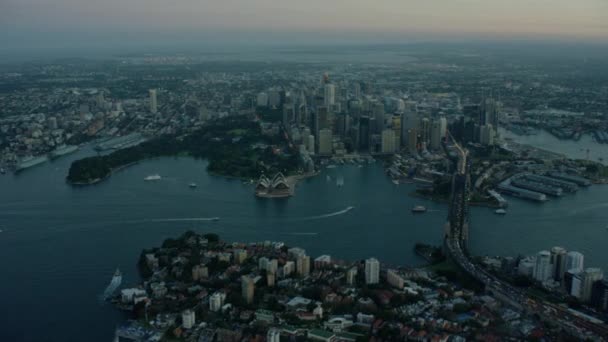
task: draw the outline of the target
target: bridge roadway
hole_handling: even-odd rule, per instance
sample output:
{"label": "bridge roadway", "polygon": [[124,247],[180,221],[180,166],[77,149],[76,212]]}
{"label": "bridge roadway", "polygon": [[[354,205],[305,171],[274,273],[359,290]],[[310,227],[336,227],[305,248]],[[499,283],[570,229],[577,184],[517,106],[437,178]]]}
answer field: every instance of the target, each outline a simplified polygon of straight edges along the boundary
{"label": "bridge roadway", "polygon": [[[448,256],[453,260],[467,273],[485,286],[486,291],[493,293],[495,297],[512,306],[537,314],[544,320],[559,324],[565,331],[574,332],[582,327],[587,333],[586,338],[597,340],[608,341],[608,325],[592,321],[584,317],[576,315],[566,308],[550,303],[532,298],[523,291],[500,279],[491,274],[473,262],[466,253],[466,241],[468,237],[468,193],[467,181],[458,182],[453,181],[453,194],[448,219],[449,231],[445,238],[444,246]],[[456,144],[459,155],[455,177],[459,176],[465,179],[469,178],[468,156],[466,151]]]}

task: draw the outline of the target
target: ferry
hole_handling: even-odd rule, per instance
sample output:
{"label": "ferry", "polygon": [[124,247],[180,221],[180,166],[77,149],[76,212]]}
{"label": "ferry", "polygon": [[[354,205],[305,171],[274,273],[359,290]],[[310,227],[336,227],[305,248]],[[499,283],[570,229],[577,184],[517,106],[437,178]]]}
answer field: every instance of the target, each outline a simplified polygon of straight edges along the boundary
{"label": "ferry", "polygon": [[46,156],[34,157],[29,157],[23,158],[19,164],[17,166],[15,171],[18,172],[32,167],[46,162],[48,161],[48,157]]}
{"label": "ferry", "polygon": [[195,183],[190,183],[189,186],[191,188],[196,188],[197,186],[197,184]]}
{"label": "ferry", "polygon": [[495,209],[495,214],[501,215],[505,215],[507,213],[505,209],[497,209],[496,211]]}
{"label": "ferry", "polygon": [[413,206],[412,211],[414,213],[423,213],[427,211],[427,208],[423,206],[418,205],[414,207]]}
{"label": "ferry", "polygon": [[144,181],[157,181],[162,179],[162,177],[160,175],[156,174],[152,175],[150,175],[144,178]]}

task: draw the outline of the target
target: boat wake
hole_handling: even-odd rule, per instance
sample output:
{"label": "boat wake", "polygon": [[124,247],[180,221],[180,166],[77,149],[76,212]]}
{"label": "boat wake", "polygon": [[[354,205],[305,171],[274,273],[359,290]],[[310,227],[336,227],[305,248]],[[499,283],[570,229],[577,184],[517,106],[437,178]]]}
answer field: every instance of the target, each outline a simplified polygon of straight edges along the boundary
{"label": "boat wake", "polygon": [[109,299],[116,291],[120,286],[122,282],[122,276],[121,272],[117,269],[110,283],[106,288],[103,293],[100,297],[101,298],[99,299],[104,301]]}
{"label": "boat wake", "polygon": [[145,220],[148,222],[192,222],[211,221],[219,221],[220,217],[214,217],[204,218],[200,217],[202,218],[173,218],[155,219]]}
{"label": "boat wake", "polygon": [[336,216],[343,215],[349,212],[355,208],[356,207],[350,206],[342,210],[322,215],[306,217],[307,218],[303,218],[300,220],[311,220],[322,219]]}

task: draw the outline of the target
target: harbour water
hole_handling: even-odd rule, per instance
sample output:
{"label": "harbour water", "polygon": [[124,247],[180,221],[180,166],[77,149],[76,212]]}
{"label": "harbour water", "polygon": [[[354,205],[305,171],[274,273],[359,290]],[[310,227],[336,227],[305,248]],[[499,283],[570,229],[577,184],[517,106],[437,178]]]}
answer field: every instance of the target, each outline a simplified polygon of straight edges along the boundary
{"label": "harbour water", "polygon": [[[74,154],[25,171],[17,176],[9,175],[0,176],[0,261],[2,277],[0,284],[0,341],[109,341],[115,326],[126,318],[109,305],[100,304],[98,300],[118,266],[123,274],[123,286],[135,285],[138,280],[135,264],[142,248],[157,246],[166,238],[176,236],[189,229],[220,234],[223,239],[243,241],[278,240],[305,248],[310,255],[329,254],[336,258],[356,260],[372,256],[393,264],[418,265],[423,262],[412,251],[416,241],[439,245],[447,212],[445,205],[408,196],[414,185],[394,185],[385,175],[380,165],[346,166],[324,170],[320,176],[302,180],[293,198],[276,200],[260,199],[253,195],[252,185],[207,174],[205,161],[188,158],[164,158],[146,161],[124,169],[98,185],[87,187],[70,187],[64,180],[71,161],[91,153],[91,149],[83,149]],[[608,186],[593,186],[575,194],[541,204],[511,199],[507,215],[499,216],[488,208],[473,208],[471,227],[471,249],[474,254],[528,254],[559,244],[585,253],[585,264],[608,268],[608,254],[604,250],[608,237]],[[424,205],[428,210],[426,214],[416,215],[409,210],[416,205]],[[163,176],[159,182],[144,182],[143,177],[157,173]],[[341,176],[345,184],[339,187],[334,180]],[[195,189],[188,187],[193,181],[198,185]]]}

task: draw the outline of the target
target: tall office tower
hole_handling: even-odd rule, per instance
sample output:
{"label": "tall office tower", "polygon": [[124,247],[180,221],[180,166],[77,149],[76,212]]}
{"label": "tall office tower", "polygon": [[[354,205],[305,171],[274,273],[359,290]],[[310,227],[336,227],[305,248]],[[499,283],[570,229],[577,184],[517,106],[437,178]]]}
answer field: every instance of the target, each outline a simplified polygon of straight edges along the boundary
{"label": "tall office tower", "polygon": [[430,148],[433,150],[439,150],[441,146],[441,138],[442,140],[441,131],[441,124],[439,120],[434,120],[431,125],[431,131]]}
{"label": "tall office tower", "polygon": [[496,130],[498,127],[498,120],[499,122],[498,113],[498,106],[496,101],[492,98],[488,98],[483,100],[480,107],[480,111],[479,124],[482,125],[486,125],[491,124]]}
{"label": "tall office tower", "polygon": [[315,115],[316,116],[314,121],[315,127],[314,126],[315,131],[315,135],[318,140],[318,134],[320,130],[325,128],[329,128],[329,117],[328,108],[323,106],[317,107]]}
{"label": "tall office tower", "polygon": [[149,108],[151,113],[157,113],[157,93],[156,89],[150,89],[149,92],[149,102],[150,108]]}
{"label": "tall office tower", "polygon": [[494,129],[491,124],[486,124],[488,125],[483,125],[479,127],[479,143],[485,146],[493,146],[495,141],[495,133]]}
{"label": "tall office tower", "polygon": [[409,146],[409,134],[410,130],[418,131],[418,118],[417,114],[413,111],[406,110],[401,116],[401,128],[402,142],[403,146],[411,150],[417,146]]}
{"label": "tall office tower", "polygon": [[550,254],[551,252],[551,262],[553,266],[552,271],[553,275],[553,279],[561,282],[563,278],[566,271],[566,256],[567,254],[565,249],[559,246],[551,247]]}
{"label": "tall office tower", "polygon": [[272,108],[281,108],[279,107],[280,105],[282,100],[282,96],[280,91],[278,90],[280,89],[271,89],[268,93],[268,105]]}
{"label": "tall office tower", "polygon": [[604,311],[608,310],[608,280],[602,280],[594,283],[592,290],[592,294],[591,303],[593,303],[597,309]]}
{"label": "tall office tower", "polygon": [[552,274],[551,255],[549,251],[539,251],[536,256],[536,261],[534,271],[534,278],[540,282],[544,282],[552,278]]}
{"label": "tall office tower", "polygon": [[381,144],[381,149],[382,153],[393,153],[396,151],[395,144],[395,135],[393,130],[391,129],[386,129],[382,131]]}
{"label": "tall office tower", "polygon": [[366,284],[378,284],[379,282],[379,278],[380,266],[379,261],[375,258],[370,258],[365,260],[365,278]]}
{"label": "tall office tower", "polygon": [[359,128],[357,144],[359,151],[369,151],[370,146],[371,124],[370,125],[371,119],[367,116],[362,116],[359,120]]}
{"label": "tall office tower", "polygon": [[309,136],[308,134],[307,140],[305,137],[305,144],[306,148],[309,153],[315,153],[315,138],[311,133]]}
{"label": "tall office tower", "polygon": [[603,279],[603,271],[599,268],[588,268],[583,272],[582,277],[581,296],[580,298],[583,302],[587,302],[591,300],[592,291],[594,283],[595,283]]}
{"label": "tall office tower", "polygon": [[268,105],[268,94],[263,92],[262,92],[258,94],[256,100],[257,107],[267,107]]}
{"label": "tall office tower", "polygon": [[297,258],[296,263],[296,270],[298,275],[304,277],[308,276],[310,273],[310,257],[306,255],[302,255]]}
{"label": "tall office tower", "polygon": [[308,113],[308,108],[306,98],[304,91],[301,91],[300,96],[297,103],[297,111],[296,116],[297,118],[296,123],[299,124],[310,125]]}
{"label": "tall office tower", "polygon": [[440,117],[439,120],[440,127],[440,131],[441,139],[443,139],[447,134],[447,129],[448,125],[447,120],[445,117]]}
{"label": "tall office tower", "polygon": [[420,120],[419,129],[419,133],[421,141],[421,143],[425,143],[425,146],[429,144],[430,140],[431,130],[430,120],[429,119],[425,117]]}
{"label": "tall office tower", "polygon": [[566,262],[565,269],[566,271],[573,270],[582,271],[584,267],[584,256],[581,252],[571,251],[566,254]]}
{"label": "tall office tower", "polygon": [[246,303],[249,304],[253,303],[254,293],[254,282],[252,278],[248,276],[242,276],[241,280],[241,284],[242,296]]}
{"label": "tall office tower", "polygon": [[328,83],[330,84],[325,84],[324,89],[324,105],[329,108],[335,104],[336,102],[336,88],[334,84]]}
{"label": "tall office tower", "polygon": [[410,153],[416,153],[418,150],[418,142],[419,144],[418,134],[416,130],[414,129],[410,129],[407,133],[407,147]]}
{"label": "tall office tower", "polygon": [[353,90],[354,96],[355,99],[359,99],[361,96],[361,86],[359,82],[356,82],[355,81]]}
{"label": "tall office tower", "polygon": [[372,105],[372,109],[373,117],[376,123],[375,132],[380,135],[385,128],[385,112],[384,105],[383,103],[379,101],[375,101]]}
{"label": "tall office tower", "polygon": [[294,104],[292,103],[285,103],[283,106],[283,114],[282,121],[283,127],[289,127],[294,120],[295,116]]}
{"label": "tall office tower", "polygon": [[318,150],[318,154],[323,155],[331,155],[332,153],[332,140],[333,138],[331,130],[327,128],[326,128],[319,130],[319,137],[318,146],[319,146]]}

